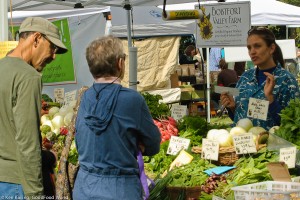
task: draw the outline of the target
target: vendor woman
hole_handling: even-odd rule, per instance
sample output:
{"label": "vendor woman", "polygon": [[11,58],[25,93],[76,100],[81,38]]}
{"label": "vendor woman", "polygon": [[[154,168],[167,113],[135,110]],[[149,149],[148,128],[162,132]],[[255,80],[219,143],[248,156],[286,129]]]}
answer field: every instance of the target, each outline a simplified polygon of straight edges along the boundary
{"label": "vendor woman", "polygon": [[255,126],[260,126],[268,130],[270,128],[276,125],[280,125],[280,118],[279,114],[288,104],[290,100],[299,97],[299,89],[298,84],[294,76],[283,68],[285,66],[281,49],[276,42],[274,34],[269,29],[262,27],[256,27],[248,31],[247,46],[249,56],[256,67],[243,73],[236,86],[239,90],[239,95],[235,97],[230,96],[227,92],[221,95],[221,104],[227,107],[231,117],[235,123],[242,118],[246,118],[251,110],[248,106],[250,98],[265,100],[269,102],[268,111],[266,120],[262,120],[261,117],[256,117],[250,118]]}

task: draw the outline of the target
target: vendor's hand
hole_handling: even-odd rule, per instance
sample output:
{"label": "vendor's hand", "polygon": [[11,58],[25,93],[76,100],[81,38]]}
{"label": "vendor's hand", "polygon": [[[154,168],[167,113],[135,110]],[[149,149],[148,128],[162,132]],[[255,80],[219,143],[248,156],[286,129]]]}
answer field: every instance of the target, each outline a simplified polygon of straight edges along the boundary
{"label": "vendor's hand", "polygon": [[275,86],[275,76],[267,72],[265,72],[263,73],[267,76],[266,79],[266,83],[264,87],[264,93],[268,101],[271,103],[274,101],[273,90]]}
{"label": "vendor's hand", "polygon": [[235,109],[235,102],[232,96],[227,93],[222,93],[220,97],[220,101],[221,105],[226,106],[224,107],[230,108],[233,112]]}

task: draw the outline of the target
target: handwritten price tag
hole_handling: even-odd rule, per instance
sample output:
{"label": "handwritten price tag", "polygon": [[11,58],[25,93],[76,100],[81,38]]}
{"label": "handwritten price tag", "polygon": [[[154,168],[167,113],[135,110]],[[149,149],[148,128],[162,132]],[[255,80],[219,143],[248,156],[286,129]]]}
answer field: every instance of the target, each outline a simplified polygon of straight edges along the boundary
{"label": "handwritten price tag", "polygon": [[71,102],[76,100],[76,95],[77,91],[75,90],[68,92],[65,93],[64,101],[65,105],[69,105]]}
{"label": "handwritten price tag", "polygon": [[168,147],[167,154],[174,155],[175,155],[182,150],[185,149],[185,150],[189,148],[188,147],[190,143],[190,139],[183,138],[175,136],[171,136],[170,142]]}
{"label": "handwritten price tag", "polygon": [[250,98],[249,101],[248,107],[248,111],[247,116],[253,118],[257,119],[266,120],[267,118],[268,111],[269,105],[269,101],[254,98]]}
{"label": "handwritten price tag", "polygon": [[287,164],[288,168],[295,168],[296,158],[296,147],[290,147],[286,148],[280,148],[280,156],[279,161],[285,162]]}
{"label": "handwritten price tag", "polygon": [[218,160],[219,152],[219,143],[216,141],[203,138],[202,141],[202,150],[201,157],[202,159],[215,160],[217,161]]}
{"label": "handwritten price tag", "polygon": [[188,111],[187,106],[181,105],[172,105],[171,111],[171,115],[175,120],[179,120],[181,119],[188,114]]}
{"label": "handwritten price tag", "polygon": [[64,102],[64,88],[54,88],[54,94],[55,102],[62,103]]}
{"label": "handwritten price tag", "polygon": [[244,154],[253,153],[257,152],[256,146],[254,142],[252,133],[248,134],[245,134],[233,136],[233,140],[235,148],[237,154]]}

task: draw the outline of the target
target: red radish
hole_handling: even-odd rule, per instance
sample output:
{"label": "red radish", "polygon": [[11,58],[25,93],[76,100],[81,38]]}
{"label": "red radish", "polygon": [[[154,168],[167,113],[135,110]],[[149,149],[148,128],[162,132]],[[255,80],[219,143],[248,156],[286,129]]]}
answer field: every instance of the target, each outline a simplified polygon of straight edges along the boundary
{"label": "red radish", "polygon": [[176,126],[177,123],[175,119],[174,118],[169,116],[168,119],[170,124],[173,124],[171,125]]}
{"label": "red radish", "polygon": [[65,127],[61,127],[60,130],[60,134],[63,135],[67,135],[68,133],[68,129]]}

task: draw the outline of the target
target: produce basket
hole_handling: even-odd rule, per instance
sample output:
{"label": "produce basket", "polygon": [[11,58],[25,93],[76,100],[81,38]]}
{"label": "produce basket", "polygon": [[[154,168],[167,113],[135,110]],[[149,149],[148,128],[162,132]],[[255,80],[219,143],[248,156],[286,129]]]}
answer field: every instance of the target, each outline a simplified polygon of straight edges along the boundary
{"label": "produce basket", "polygon": [[201,191],[201,187],[199,186],[196,186],[192,187],[166,187],[167,192],[169,197],[170,197],[170,200],[177,200],[180,195],[183,194],[185,200],[191,200],[198,199],[200,195]]}
{"label": "produce basket", "polygon": [[300,200],[300,183],[288,182],[270,181],[266,181],[264,182],[263,182],[251,184],[240,186],[230,188],[234,191],[234,196],[236,200]]}
{"label": "produce basket", "polygon": [[[231,147],[220,147],[219,150],[219,157],[217,163],[217,164],[221,165],[225,165],[227,166],[232,165],[239,159],[239,155],[237,154],[236,154],[234,146],[229,146]],[[194,153],[200,153],[200,155],[202,151],[202,147],[197,146],[193,146],[191,151]],[[259,150],[260,149],[267,146],[265,145],[267,144],[260,144],[257,149]]]}

